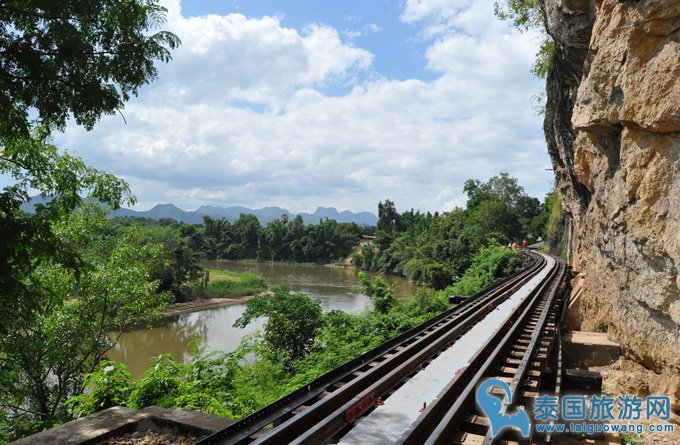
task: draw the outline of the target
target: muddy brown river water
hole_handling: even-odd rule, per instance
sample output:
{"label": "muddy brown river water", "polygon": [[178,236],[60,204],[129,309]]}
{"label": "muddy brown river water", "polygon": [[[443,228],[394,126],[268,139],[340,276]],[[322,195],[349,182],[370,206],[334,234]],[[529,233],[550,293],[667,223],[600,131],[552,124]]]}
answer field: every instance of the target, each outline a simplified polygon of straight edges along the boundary
{"label": "muddy brown river water", "polygon": [[[182,362],[192,359],[191,343],[198,340],[210,350],[233,351],[245,335],[253,333],[264,325],[264,320],[260,319],[243,329],[233,328],[233,322],[245,311],[245,306],[241,304],[181,315],[168,321],[167,325],[148,329],[137,330],[124,333],[108,355],[111,359],[123,362],[135,378],[141,377],[144,371],[150,364],[149,359],[163,353],[169,353]],[[261,263],[242,261],[219,260],[204,262],[205,267],[237,271],[254,271],[262,275],[269,285],[284,285],[291,291],[305,293],[320,300],[324,311],[336,309],[351,313],[357,313],[372,305],[371,299],[357,291],[358,281],[356,270],[315,265],[284,263]],[[415,285],[400,277],[386,276],[385,278],[395,289],[396,297],[400,299],[412,296],[416,290]]]}

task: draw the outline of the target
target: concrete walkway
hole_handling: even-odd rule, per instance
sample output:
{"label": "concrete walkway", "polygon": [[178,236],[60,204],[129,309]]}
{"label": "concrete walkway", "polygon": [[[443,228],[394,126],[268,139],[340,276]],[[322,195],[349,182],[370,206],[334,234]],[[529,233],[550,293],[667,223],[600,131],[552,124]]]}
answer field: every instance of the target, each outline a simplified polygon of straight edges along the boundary
{"label": "concrete walkway", "polygon": [[86,442],[92,443],[96,440],[115,436],[119,433],[125,433],[137,431],[160,430],[169,428],[191,433],[200,436],[206,436],[233,423],[233,420],[181,408],[172,408],[166,409],[153,406],[138,410],[121,407],[114,407],[98,412],[86,417],[74,420],[65,424],[9,443],[13,445],[54,444],[65,445],[78,445]]}

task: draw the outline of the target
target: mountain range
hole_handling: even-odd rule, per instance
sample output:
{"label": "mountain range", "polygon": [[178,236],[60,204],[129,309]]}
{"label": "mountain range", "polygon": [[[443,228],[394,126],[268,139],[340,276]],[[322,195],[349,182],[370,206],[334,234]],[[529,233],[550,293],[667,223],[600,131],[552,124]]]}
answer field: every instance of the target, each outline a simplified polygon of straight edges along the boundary
{"label": "mountain range", "polygon": [[[256,216],[262,225],[266,224],[285,214],[291,219],[297,215],[283,208],[277,207],[266,207],[258,209],[252,209],[240,206],[221,207],[204,205],[193,211],[187,211],[179,208],[173,204],[159,204],[148,210],[144,211],[138,211],[131,209],[121,209],[111,212],[111,217],[144,217],[157,220],[165,218],[170,218],[182,222],[192,224],[202,224],[204,215],[216,218],[224,218],[232,222],[238,219],[241,214],[252,214]],[[341,222],[352,222],[364,226],[373,226],[377,224],[377,216],[370,212],[363,212],[339,211],[333,207],[318,207],[314,213],[299,212],[305,224],[314,224],[319,223],[321,219],[327,218]],[[33,212],[35,204],[43,204],[49,200],[40,196],[32,197],[29,202],[22,205],[22,209],[29,212]]]}

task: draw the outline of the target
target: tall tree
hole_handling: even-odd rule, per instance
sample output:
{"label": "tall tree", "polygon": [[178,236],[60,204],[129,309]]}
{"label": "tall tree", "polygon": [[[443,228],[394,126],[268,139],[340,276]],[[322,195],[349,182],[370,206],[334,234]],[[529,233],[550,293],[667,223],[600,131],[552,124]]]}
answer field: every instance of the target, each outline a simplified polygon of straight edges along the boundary
{"label": "tall tree", "polygon": [[491,177],[485,184],[476,179],[472,179],[465,181],[464,190],[468,196],[467,208],[472,209],[476,207],[481,203],[488,200],[496,199],[512,207],[516,206],[522,196],[525,196],[524,188],[518,183],[517,178],[511,177],[507,172],[503,172],[498,175]]}
{"label": "tall tree", "polygon": [[397,211],[394,202],[390,200],[385,200],[385,202],[379,202],[378,207],[377,238],[376,243],[383,249],[387,247],[395,238],[401,227],[401,216]]}
{"label": "tall tree", "polygon": [[[156,285],[134,291],[126,285],[145,286],[143,268],[121,271],[135,264],[135,248],[127,248],[103,267],[93,282],[88,280],[97,270],[92,255],[60,233],[60,226],[80,204],[84,194],[116,208],[135,202],[127,184],[116,177],[86,166],[80,159],[58,150],[50,141],[51,131],[63,129],[71,115],[76,123],[90,129],[102,115],[115,113],[141,86],[156,78],[155,61],[169,61],[171,50],[179,44],[178,37],[157,28],[164,22],[166,10],[155,0],[0,0],[0,114],[0,173],[15,182],[0,191],[0,385],[0,418],[10,410],[45,421],[54,417],[60,409],[64,394],[72,393],[77,386],[77,377],[97,358],[90,353],[106,346],[99,338],[87,337],[92,322],[112,314],[111,298],[123,298],[115,313],[119,315],[144,315],[124,307],[124,301],[132,301]],[[30,216],[20,208],[34,189],[51,200],[46,205],[38,205]],[[111,325],[103,322],[98,326],[107,333]],[[89,299],[104,296],[99,302]],[[61,378],[62,373],[76,377]]]}
{"label": "tall tree", "polygon": [[[35,262],[45,259],[78,270],[79,258],[54,235],[51,223],[77,208],[84,193],[116,208],[125,203],[135,202],[126,183],[112,176],[88,167],[78,158],[62,153],[49,142],[50,131],[63,128],[69,115],[73,115],[76,122],[90,128],[103,113],[114,113],[142,85],[154,79],[157,74],[154,61],[169,61],[170,50],[180,44],[177,36],[156,29],[164,20],[165,9],[155,0],[66,0],[57,2],[40,0],[5,0],[0,3],[0,109],[4,117],[0,122],[0,173],[8,176],[16,182],[0,191],[0,228],[3,234],[0,244],[0,306],[3,312],[1,332],[8,332],[19,311],[24,317],[35,308],[31,301],[35,296],[25,278]],[[21,211],[20,205],[28,200],[29,189],[53,198],[49,204],[37,207],[33,216]],[[37,116],[36,121],[31,121],[29,115]]]}
{"label": "tall tree", "polygon": [[60,241],[81,258],[83,266],[77,273],[70,269],[44,258],[33,260],[33,268],[24,278],[32,294],[33,316],[29,321],[24,317],[19,318],[10,335],[0,335],[0,411],[11,419],[14,426],[13,435],[31,431],[69,418],[62,403],[69,397],[80,393],[83,375],[94,369],[124,329],[145,324],[160,316],[160,310],[168,300],[169,295],[157,293],[158,281],[151,280],[162,254],[161,245],[144,243],[144,237],[132,227],[119,236],[106,235],[113,232],[105,210],[94,206],[73,213],[54,223],[53,229]]}
{"label": "tall tree", "polygon": [[170,50],[179,45],[179,39],[171,33],[157,29],[164,23],[166,10],[155,0],[63,0],[57,1],[35,0],[5,0],[0,2],[0,111],[4,118],[0,122],[0,136],[28,136],[31,128],[30,111],[34,110],[41,125],[48,128],[63,128],[71,113],[78,124],[91,128],[102,114],[111,114],[122,108],[131,95],[136,95],[140,87],[154,79],[157,74],[155,60],[166,62],[170,59]]}

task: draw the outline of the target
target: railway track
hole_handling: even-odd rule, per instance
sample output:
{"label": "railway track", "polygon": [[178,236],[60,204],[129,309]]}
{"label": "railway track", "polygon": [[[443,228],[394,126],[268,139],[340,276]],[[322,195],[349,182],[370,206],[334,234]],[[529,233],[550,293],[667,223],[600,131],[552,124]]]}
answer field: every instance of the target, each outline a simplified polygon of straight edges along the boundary
{"label": "railway track", "polygon": [[544,255],[530,253],[531,263],[526,269],[469,298],[459,305],[365,353],[257,412],[202,440],[199,444],[272,444],[295,443],[306,444],[335,443],[377,407],[386,402],[403,385],[454,344],[519,290],[545,276],[504,322],[507,327],[496,332],[475,355],[473,361],[453,378],[439,397],[423,411],[413,427],[406,428],[398,443],[439,443],[437,437],[447,437],[446,442],[451,444],[452,430],[461,441],[475,434],[485,440],[484,421],[473,413],[475,380],[500,371],[503,378],[508,379],[529,398],[533,384],[537,390],[541,383],[541,373],[535,369],[542,366],[540,354],[548,355],[551,340],[554,336],[555,316],[554,303],[565,268],[563,264]]}
{"label": "railway track", "polygon": [[[448,385],[434,404],[421,417],[416,425],[401,437],[397,443],[404,444],[477,444],[492,445],[494,438],[490,433],[489,422],[486,417],[479,415],[475,406],[475,390],[485,378],[498,376],[509,384],[514,400],[503,399],[505,404],[526,406],[529,413],[535,399],[541,390],[554,389],[555,372],[546,373],[557,334],[561,292],[564,288],[565,264],[559,259],[549,277],[535,293],[517,321],[506,331],[499,331],[477,354],[479,365],[469,367]],[[540,441],[531,436],[527,439],[518,438],[515,430],[510,430],[509,439],[521,443],[530,443]],[[497,436],[496,440],[505,438]]]}

